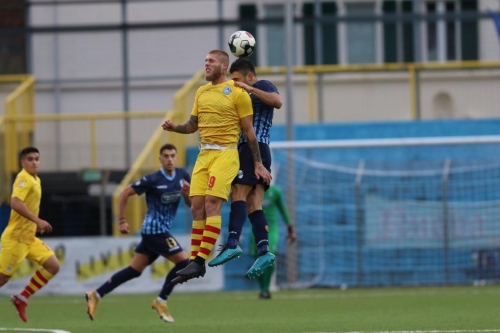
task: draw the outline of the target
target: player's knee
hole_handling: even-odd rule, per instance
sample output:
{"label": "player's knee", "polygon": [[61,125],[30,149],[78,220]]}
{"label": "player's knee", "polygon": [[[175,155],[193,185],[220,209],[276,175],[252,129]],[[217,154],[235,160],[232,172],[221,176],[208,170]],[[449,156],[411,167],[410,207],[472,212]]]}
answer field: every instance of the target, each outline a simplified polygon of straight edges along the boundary
{"label": "player's knee", "polygon": [[244,201],[246,200],[249,193],[252,189],[252,186],[249,185],[235,184],[232,186],[231,193],[231,200],[232,202],[237,201]]}
{"label": "player's knee", "polygon": [[56,263],[51,267],[51,271],[49,272],[53,275],[56,275],[59,271],[60,270],[60,266],[58,262]]}
{"label": "player's knee", "polygon": [[55,275],[59,272],[60,268],[60,265],[56,257],[55,256],[51,256],[43,265],[43,266],[50,274]]}
{"label": "player's knee", "polygon": [[191,205],[191,212],[194,220],[201,220],[205,219],[205,202],[204,197],[201,197],[197,196],[192,198]]}
{"label": "player's knee", "polygon": [[207,196],[205,202],[205,209],[207,216],[220,216],[221,214],[221,208],[223,201],[222,199],[217,197],[211,196]]}
{"label": "player's knee", "polygon": [[137,270],[130,266],[129,266],[124,270],[126,271],[125,274],[131,279],[133,279],[139,277],[142,273],[142,271]]}
{"label": "player's knee", "polygon": [[10,276],[5,275],[1,273],[0,274],[0,287],[1,287],[7,283],[9,281],[10,277]]}

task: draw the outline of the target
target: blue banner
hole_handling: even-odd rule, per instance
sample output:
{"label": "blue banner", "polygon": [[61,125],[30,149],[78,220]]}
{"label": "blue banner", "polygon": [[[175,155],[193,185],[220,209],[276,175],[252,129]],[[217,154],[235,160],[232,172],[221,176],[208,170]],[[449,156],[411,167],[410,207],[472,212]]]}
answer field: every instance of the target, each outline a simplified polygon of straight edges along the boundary
{"label": "blue banner", "polygon": [[392,200],[374,196],[367,196],[365,201],[366,213],[366,222],[365,245],[370,247],[387,248],[440,248],[444,247],[445,213],[448,218],[448,226],[447,230],[449,246],[455,248],[472,248],[476,249],[495,248],[500,248],[500,202],[449,202],[446,208],[440,200],[435,202],[414,200]]}

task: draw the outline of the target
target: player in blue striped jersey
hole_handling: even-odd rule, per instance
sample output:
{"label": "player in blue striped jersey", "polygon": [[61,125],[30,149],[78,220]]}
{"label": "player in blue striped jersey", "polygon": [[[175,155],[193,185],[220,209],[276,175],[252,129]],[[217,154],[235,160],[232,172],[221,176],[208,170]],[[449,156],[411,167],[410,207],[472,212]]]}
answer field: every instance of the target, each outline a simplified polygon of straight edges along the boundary
{"label": "player in blue striped jersey", "polygon": [[[252,224],[252,229],[258,250],[258,258],[246,274],[246,278],[255,278],[262,274],[266,268],[274,264],[275,256],[269,252],[267,221],[262,209],[262,203],[265,191],[270,187],[261,179],[257,179],[253,171],[253,157],[244,134],[241,133],[238,147],[240,162],[240,169],[237,176],[234,180],[231,191],[231,208],[229,226],[229,234],[226,245],[216,258],[209,262],[210,267],[218,266],[241,256],[242,251],[238,243],[247,214]],[[253,112],[253,125],[259,146],[263,165],[271,172],[271,155],[269,147],[270,137],[270,131],[274,114],[274,109],[281,109],[282,101],[277,89],[269,80],[258,80],[253,63],[245,58],[240,58],[233,62],[230,68],[231,78],[235,81],[235,85],[239,86],[249,93],[252,100]]]}
{"label": "player in blue striped jersey", "polygon": [[177,159],[177,149],[171,144],[166,144],[161,147],[159,158],[162,168],[158,171],[143,177],[123,190],[120,195],[119,204],[119,220],[120,232],[124,234],[130,233],[129,226],[125,218],[125,214],[128,197],[135,194],[140,195],[145,193],[148,210],[142,224],[141,241],[137,247],[130,266],[114,274],[109,280],[96,290],[87,292],[85,296],[87,300],[87,313],[92,321],[95,317],[95,309],[100,299],[122,284],[141,275],[145,268],[156,260],[159,256],[163,256],[175,264],[167,276],[158,298],[153,301],[152,307],[164,321],[170,322],[174,321],[168,310],[167,299],[175,285],[170,282],[177,276],[176,272],[189,264],[189,257],[170,232],[171,225],[174,219],[182,196],[188,208],[192,204],[189,196],[190,184],[190,176],[185,169],[175,167]]}

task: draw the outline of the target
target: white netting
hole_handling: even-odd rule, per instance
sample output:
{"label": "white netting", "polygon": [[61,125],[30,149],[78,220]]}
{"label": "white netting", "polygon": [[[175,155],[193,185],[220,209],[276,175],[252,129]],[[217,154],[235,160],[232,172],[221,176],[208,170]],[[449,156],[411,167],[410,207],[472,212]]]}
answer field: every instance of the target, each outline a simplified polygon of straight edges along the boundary
{"label": "white netting", "polygon": [[426,138],[411,140],[350,140],[342,146],[342,141],[322,142],[317,147],[299,142],[276,143],[273,148],[273,167],[278,170],[275,176],[276,183],[286,194],[287,204],[297,229],[298,241],[293,245],[281,242],[278,255],[278,284],[283,287],[356,285],[366,286],[389,285],[456,284],[471,283],[475,281],[495,281],[500,279],[500,157],[500,137],[476,138],[445,139]]}

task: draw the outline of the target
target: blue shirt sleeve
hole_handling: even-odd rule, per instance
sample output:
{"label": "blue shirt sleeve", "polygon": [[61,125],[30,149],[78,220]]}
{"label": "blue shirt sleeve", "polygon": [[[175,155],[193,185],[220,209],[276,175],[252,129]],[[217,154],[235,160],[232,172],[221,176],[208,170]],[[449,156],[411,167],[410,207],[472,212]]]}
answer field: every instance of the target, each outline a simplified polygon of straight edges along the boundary
{"label": "blue shirt sleeve", "polygon": [[140,195],[146,192],[152,188],[153,184],[153,183],[151,175],[146,175],[148,176],[143,176],[143,177],[132,184],[131,186],[138,195]]}

